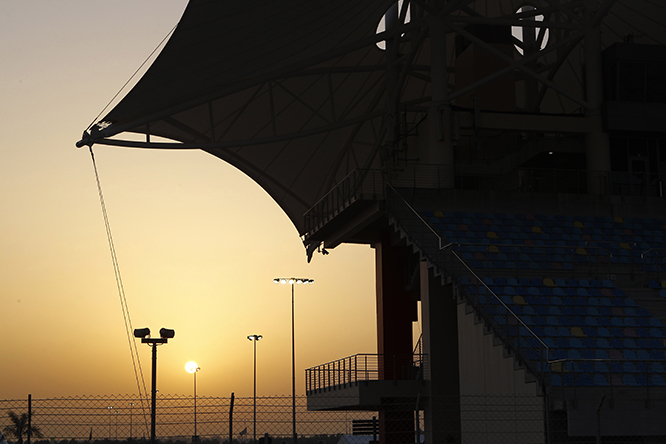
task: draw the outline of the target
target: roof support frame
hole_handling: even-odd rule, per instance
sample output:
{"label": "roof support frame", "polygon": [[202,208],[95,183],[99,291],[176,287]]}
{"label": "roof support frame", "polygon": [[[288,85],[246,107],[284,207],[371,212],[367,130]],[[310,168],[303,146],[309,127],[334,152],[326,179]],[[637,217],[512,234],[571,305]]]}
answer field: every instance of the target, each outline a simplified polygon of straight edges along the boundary
{"label": "roof support frame", "polygon": [[[584,99],[577,97],[557,85],[550,80],[546,79],[524,66],[527,62],[531,61],[530,57],[517,61],[496,50],[496,49],[479,38],[450,22],[446,24],[457,33],[465,37],[499,58],[507,63],[508,67],[498,72],[504,71],[503,74],[514,68],[521,71],[564,96],[581,106],[587,108],[588,104]],[[470,89],[465,87],[463,90],[457,91],[451,94],[451,99],[459,96],[464,93],[459,92]],[[480,81],[486,84],[490,77],[497,78],[497,72]],[[550,49],[550,51],[561,45],[555,44]],[[534,55],[535,57],[540,56],[546,52],[541,52]],[[563,42],[557,42],[560,44]]]}
{"label": "roof support frame", "polygon": [[337,129],[357,124],[364,121],[378,117],[384,114],[384,110],[374,110],[376,111],[344,121],[339,121],[325,127],[314,128],[303,132],[284,134],[276,136],[250,140],[240,140],[221,142],[184,143],[178,142],[145,142],[106,138],[94,142],[95,144],[133,148],[174,149],[202,149],[206,150],[210,149],[240,147],[259,145],[278,142],[325,133]]}

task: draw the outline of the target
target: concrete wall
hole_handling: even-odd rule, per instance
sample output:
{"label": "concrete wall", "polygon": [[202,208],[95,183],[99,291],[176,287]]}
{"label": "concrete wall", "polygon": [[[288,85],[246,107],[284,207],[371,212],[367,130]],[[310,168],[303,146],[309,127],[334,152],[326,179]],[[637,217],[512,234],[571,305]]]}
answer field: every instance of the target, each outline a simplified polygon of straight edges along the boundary
{"label": "concrete wall", "polygon": [[538,393],[537,383],[525,383],[525,369],[514,370],[514,357],[503,357],[503,347],[493,345],[493,334],[484,334],[483,323],[475,323],[474,315],[466,313],[465,304],[458,304],[458,338],[459,352],[462,435],[464,442],[496,442],[531,443],[544,442],[543,402]]}

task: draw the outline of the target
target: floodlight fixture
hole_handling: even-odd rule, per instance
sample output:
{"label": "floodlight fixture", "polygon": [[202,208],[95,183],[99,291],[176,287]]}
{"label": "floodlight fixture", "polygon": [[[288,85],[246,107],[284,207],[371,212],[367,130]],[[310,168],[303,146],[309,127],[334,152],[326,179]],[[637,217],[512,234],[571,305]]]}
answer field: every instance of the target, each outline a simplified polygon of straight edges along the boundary
{"label": "floodlight fixture", "polygon": [[258,340],[262,339],[262,335],[251,335],[247,336],[248,340],[253,341],[260,341]]}
{"label": "floodlight fixture", "polygon": [[160,330],[160,337],[164,339],[170,339],[174,338],[175,334],[175,330],[172,329],[162,328]]}
{"label": "floodlight fixture", "polygon": [[292,285],[297,284],[297,285],[304,284],[312,284],[314,281],[314,279],[304,278],[295,278],[291,277],[293,278],[277,278],[273,279],[273,282],[277,284],[288,284]]}
{"label": "floodlight fixture", "polygon": [[150,335],[150,329],[148,328],[142,328],[140,329],[135,329],[134,332],[134,337],[137,338],[144,338]]}

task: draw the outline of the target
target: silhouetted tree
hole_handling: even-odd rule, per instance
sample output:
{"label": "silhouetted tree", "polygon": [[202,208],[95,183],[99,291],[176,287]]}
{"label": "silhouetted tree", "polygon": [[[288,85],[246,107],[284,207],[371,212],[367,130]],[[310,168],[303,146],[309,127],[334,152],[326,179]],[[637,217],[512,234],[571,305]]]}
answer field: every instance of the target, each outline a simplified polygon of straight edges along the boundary
{"label": "silhouetted tree", "polygon": [[28,413],[23,413],[19,415],[12,411],[8,411],[8,415],[12,423],[3,429],[3,434],[14,436],[17,440],[18,444],[23,444],[23,436],[28,434],[29,430],[31,436],[39,438],[43,436],[38,426],[32,426],[28,427]]}

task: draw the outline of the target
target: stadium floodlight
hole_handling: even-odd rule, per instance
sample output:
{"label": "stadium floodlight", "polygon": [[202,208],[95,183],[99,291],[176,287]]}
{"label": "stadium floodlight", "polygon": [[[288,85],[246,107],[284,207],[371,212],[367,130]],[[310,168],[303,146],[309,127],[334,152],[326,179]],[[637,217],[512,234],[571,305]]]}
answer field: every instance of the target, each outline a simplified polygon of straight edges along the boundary
{"label": "stadium floodlight", "polygon": [[150,335],[150,329],[148,328],[142,328],[140,329],[135,329],[134,332],[134,337],[137,338],[144,338]]}
{"label": "stadium floodlight", "polygon": [[169,341],[167,340],[175,337],[175,330],[164,328],[160,329],[160,338],[149,338],[150,331],[147,327],[143,329],[135,329],[134,334],[136,338],[141,338],[141,342],[149,345],[152,349],[152,372],[151,397],[152,401],[151,410],[151,444],[155,444],[156,440],[155,434],[156,424],[156,396],[157,390],[156,386],[157,368],[157,345],[165,344]]}
{"label": "stadium floodlight", "polygon": [[262,339],[262,335],[257,335],[255,334],[247,336],[248,340],[253,342],[254,355],[253,366],[254,383],[253,410],[253,439],[256,444],[256,438],[256,385],[256,345],[258,341]]}
{"label": "stadium floodlight", "polygon": [[173,329],[169,329],[164,328],[160,329],[160,337],[164,339],[170,339],[174,338],[175,334],[175,332]]}
{"label": "stadium floodlight", "polygon": [[277,284],[291,284],[292,308],[292,420],[293,444],[297,444],[296,420],[295,379],[295,346],[294,323],[294,286],[297,284],[312,284],[315,280],[307,278],[297,278],[292,277],[288,278],[276,278],[272,281]]}

